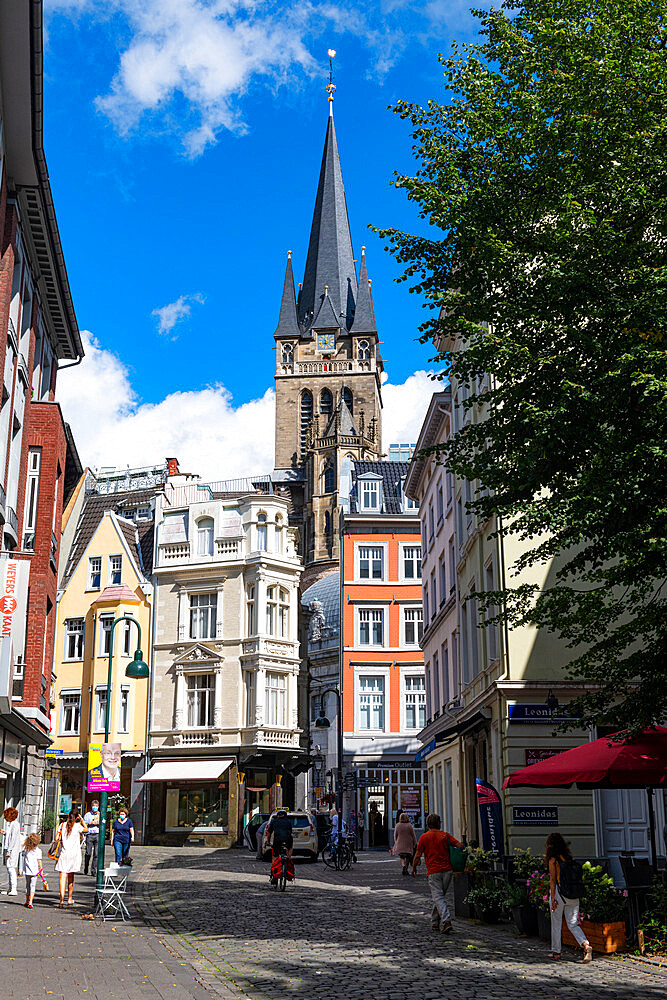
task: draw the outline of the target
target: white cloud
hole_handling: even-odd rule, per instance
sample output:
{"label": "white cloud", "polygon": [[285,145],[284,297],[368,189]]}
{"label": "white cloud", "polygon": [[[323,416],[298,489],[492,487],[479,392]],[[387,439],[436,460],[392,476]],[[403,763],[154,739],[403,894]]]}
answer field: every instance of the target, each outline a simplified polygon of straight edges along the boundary
{"label": "white cloud", "polygon": [[[271,472],[274,462],[275,393],[270,388],[259,398],[235,406],[230,392],[219,383],[196,390],[171,393],[157,403],[141,403],[132,385],[128,369],[116,355],[102,347],[91,333],[82,331],[86,355],[81,365],[61,374],[58,383],[58,396],[65,418],[71,425],[82,462],[89,466],[142,467],[175,455],[179,460],[181,469],[200,474],[204,479],[219,480]],[[415,441],[432,394],[441,385],[429,379],[427,372],[418,371],[401,384],[386,383],[383,387],[384,444]]]}
{"label": "white cloud", "polygon": [[385,383],[382,388],[383,405],[383,448],[386,453],[390,443],[416,443],[432,394],[442,390],[442,382],[431,379],[432,373],[421,370],[408,377],[404,383],[398,384]]}
{"label": "white cloud", "polygon": [[169,335],[177,324],[191,314],[192,303],[196,303],[203,304],[205,300],[204,296],[199,293],[188,295],[181,295],[177,300],[164,306],[154,309],[151,315],[157,318],[158,333],[162,335]]}

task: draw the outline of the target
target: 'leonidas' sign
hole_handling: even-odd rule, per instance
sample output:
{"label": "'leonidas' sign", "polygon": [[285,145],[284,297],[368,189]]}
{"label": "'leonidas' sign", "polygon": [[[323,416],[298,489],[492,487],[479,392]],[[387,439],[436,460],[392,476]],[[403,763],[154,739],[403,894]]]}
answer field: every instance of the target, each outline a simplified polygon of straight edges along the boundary
{"label": "'leonidas' sign", "polygon": [[17,657],[24,654],[27,598],[30,564],[28,560],[0,559],[0,712],[5,713],[11,710],[12,683],[14,667]]}

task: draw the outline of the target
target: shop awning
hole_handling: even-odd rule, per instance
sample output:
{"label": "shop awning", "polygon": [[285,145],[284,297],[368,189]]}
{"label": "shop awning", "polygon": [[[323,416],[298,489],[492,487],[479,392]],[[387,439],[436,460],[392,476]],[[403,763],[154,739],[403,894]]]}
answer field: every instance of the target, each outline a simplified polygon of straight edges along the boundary
{"label": "shop awning", "polygon": [[165,781],[208,781],[215,780],[223,775],[235,761],[234,757],[214,759],[166,760],[155,762],[147,772],[137,780],[150,782]]}

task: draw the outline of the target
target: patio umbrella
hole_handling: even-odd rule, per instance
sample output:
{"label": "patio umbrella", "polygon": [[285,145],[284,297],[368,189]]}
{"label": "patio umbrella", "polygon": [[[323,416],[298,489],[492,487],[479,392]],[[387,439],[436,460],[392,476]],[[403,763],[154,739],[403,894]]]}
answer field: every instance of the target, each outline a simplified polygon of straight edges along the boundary
{"label": "patio umbrella", "polygon": [[581,789],[610,788],[646,788],[648,795],[651,845],[654,865],[656,860],[655,839],[655,824],[652,795],[652,788],[667,786],[667,728],[656,726],[644,730],[638,735],[623,742],[614,742],[614,736],[604,737],[563,752],[514,772],[504,781],[503,788],[524,786],[541,787],[568,787],[575,785]]}

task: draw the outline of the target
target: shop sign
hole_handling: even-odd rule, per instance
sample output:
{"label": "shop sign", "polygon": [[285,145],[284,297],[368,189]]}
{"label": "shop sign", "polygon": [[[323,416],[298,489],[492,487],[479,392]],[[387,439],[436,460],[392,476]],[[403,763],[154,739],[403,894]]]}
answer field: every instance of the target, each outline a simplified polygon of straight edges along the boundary
{"label": "shop sign", "polygon": [[410,787],[400,787],[400,811],[406,813],[412,820],[421,814],[421,796],[419,787],[412,786]]}
{"label": "shop sign", "polygon": [[25,643],[25,631],[30,561],[1,558],[0,563],[0,714],[10,713],[12,705],[11,701],[14,663],[17,656],[23,654]]}
{"label": "shop sign", "polygon": [[552,806],[515,806],[512,811],[513,813],[513,825],[518,826],[559,826],[558,813],[558,807]]}
{"label": "shop sign", "polygon": [[562,749],[532,748],[528,748],[524,750],[525,758],[525,765],[528,766],[550,758],[562,752]]}
{"label": "shop sign", "polygon": [[48,748],[44,751],[46,756],[58,756],[63,754],[63,750],[61,749]]}
{"label": "shop sign", "polygon": [[5,729],[4,739],[3,756],[2,755],[3,764],[12,769],[19,770],[21,765],[21,757],[22,745],[18,737]]}
{"label": "shop sign", "polygon": [[525,704],[509,703],[508,708],[508,718],[510,723],[531,724],[557,724],[563,722],[578,721],[580,715],[568,710],[568,706],[552,711],[545,703],[539,704]]}
{"label": "shop sign", "polygon": [[425,759],[436,747],[436,740],[434,737],[429,743],[425,745],[419,750],[414,759],[415,763],[418,763]]}

